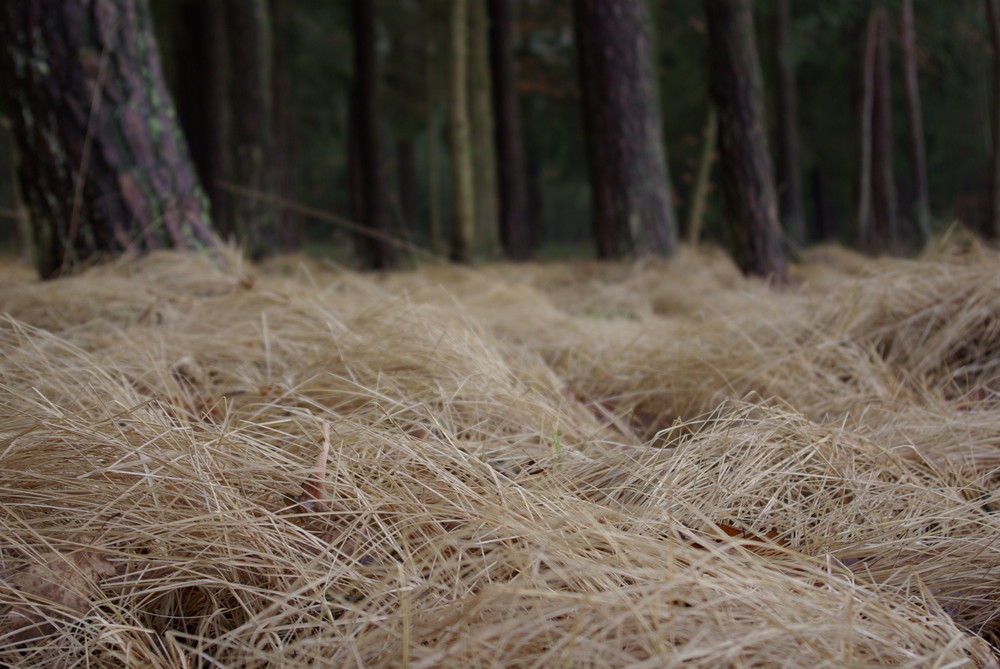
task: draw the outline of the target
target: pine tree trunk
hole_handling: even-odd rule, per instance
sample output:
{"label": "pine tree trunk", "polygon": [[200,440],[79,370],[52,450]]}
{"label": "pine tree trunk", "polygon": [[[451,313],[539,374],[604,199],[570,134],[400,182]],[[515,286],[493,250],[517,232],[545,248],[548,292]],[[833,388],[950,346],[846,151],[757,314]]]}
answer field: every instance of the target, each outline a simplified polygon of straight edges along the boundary
{"label": "pine tree trunk", "polygon": [[0,3],[0,87],[17,142],[21,190],[31,215],[39,273],[46,278],[65,273],[101,255],[145,251],[167,247],[202,248],[217,243],[211,228],[207,200],[200,189],[161,69],[147,0],[106,0],[100,3],[25,1]]}
{"label": "pine tree trunk", "polygon": [[722,184],[731,235],[740,266],[745,273],[769,277],[781,284],[787,280],[787,262],[782,242],[771,162],[765,131],[760,66],[755,41],[750,0],[706,0],[710,48],[712,97],[719,111],[719,136]]}
{"label": "pine tree trunk", "polygon": [[994,65],[993,144],[993,155],[991,169],[991,208],[989,220],[987,226],[981,231],[984,238],[992,242],[1000,238],[1000,8],[998,0],[985,0],[990,28]]}
{"label": "pine tree trunk", "polygon": [[875,55],[874,98],[872,122],[873,198],[877,234],[882,250],[898,251],[901,243],[898,220],[898,208],[893,161],[892,92],[889,53],[888,18],[884,10],[878,9],[878,26]]}
{"label": "pine tree trunk", "polygon": [[876,243],[874,221],[872,210],[872,163],[873,141],[872,124],[875,92],[876,47],[878,36],[878,23],[876,14],[872,13],[869,17],[866,33],[862,64],[862,90],[860,134],[860,149],[861,163],[859,173],[859,192],[858,237],[859,247],[868,250],[873,249]]}
{"label": "pine tree trunk", "polygon": [[474,169],[476,223],[479,234],[478,252],[488,258],[496,257],[499,245],[498,215],[499,211],[496,166],[496,150],[494,144],[494,121],[491,97],[491,79],[489,53],[489,29],[486,13],[486,0],[473,0],[469,5],[469,82],[470,122]]}
{"label": "pine tree trunk", "polygon": [[931,238],[931,218],[927,166],[921,101],[918,82],[916,46],[916,34],[912,0],[903,0],[901,11],[901,35],[904,79],[906,95],[909,127],[909,148],[915,195],[915,215],[917,226],[925,243]]}
{"label": "pine tree trunk", "polygon": [[389,229],[384,185],[381,176],[381,149],[378,130],[379,110],[377,94],[377,74],[375,34],[374,0],[351,0],[353,26],[355,71],[352,89],[352,107],[353,113],[349,114],[351,134],[355,152],[352,171],[356,196],[360,201],[360,215],[357,221],[372,233],[356,235],[356,247],[363,266],[374,269],[394,268],[398,262],[394,249],[386,240]]}
{"label": "pine tree trunk", "polygon": [[450,257],[453,261],[466,263],[471,261],[475,232],[475,220],[473,160],[470,138],[470,127],[468,107],[468,42],[466,0],[452,0],[450,24],[451,38],[449,114],[449,128],[452,165],[453,217]]}
{"label": "pine tree trunk", "polygon": [[777,133],[776,170],[780,209],[783,226],[791,240],[798,246],[804,245],[807,241],[799,159],[799,146],[797,128],[797,99],[794,64],[792,60],[792,53],[790,0],[777,0],[775,19],[775,43],[773,48],[775,64],[775,86]]}
{"label": "pine tree trunk", "polygon": [[598,255],[603,258],[618,257],[624,253],[669,255],[675,252],[677,233],[659,111],[653,80],[649,28],[651,23],[646,0],[575,0],[574,7],[591,189],[594,232]]}
{"label": "pine tree trunk", "polygon": [[514,65],[510,8],[510,0],[489,0],[490,50],[497,164],[499,187],[499,226],[501,243],[506,257],[512,260],[525,260],[530,256],[531,248],[528,226],[527,184]]}
{"label": "pine tree trunk", "polygon": [[228,31],[233,80],[231,89],[234,154],[233,169],[236,185],[249,192],[234,197],[233,216],[237,239],[252,258],[260,258],[278,249],[277,212],[271,196],[275,194],[273,123],[273,41],[271,21],[266,0],[228,0]]}

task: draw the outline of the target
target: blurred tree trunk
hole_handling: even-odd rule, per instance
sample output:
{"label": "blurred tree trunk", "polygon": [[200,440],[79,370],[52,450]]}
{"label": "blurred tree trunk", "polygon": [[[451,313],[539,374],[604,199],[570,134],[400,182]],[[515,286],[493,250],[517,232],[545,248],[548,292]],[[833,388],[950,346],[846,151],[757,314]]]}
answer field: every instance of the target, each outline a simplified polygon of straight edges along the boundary
{"label": "blurred tree trunk", "polygon": [[982,236],[989,241],[996,241],[1000,236],[1000,7],[997,0],[985,0],[990,28],[994,65],[994,83],[993,128],[992,136],[993,140],[993,156],[991,168],[991,207],[987,226],[981,230]]}
{"label": "blurred tree trunk", "polygon": [[234,234],[229,208],[230,195],[223,185],[233,179],[228,140],[231,135],[229,126],[228,71],[225,0],[188,0],[178,6],[180,20],[175,22],[171,33],[176,63],[172,80],[176,96],[177,113],[204,189],[210,198],[213,224],[222,237]]}
{"label": "blurred tree trunk", "polygon": [[200,248],[215,245],[206,198],[201,190],[163,76],[147,0],[107,0],[101,3],[26,1],[0,3],[0,93],[11,120],[18,151],[20,186],[32,220],[38,271],[45,279],[62,274],[98,257],[127,251],[140,252],[169,247]]}
{"label": "blurred tree trunk", "polygon": [[[288,74],[291,64],[291,39],[294,34],[289,24],[289,3],[285,0],[268,0],[274,25],[274,36],[272,96],[274,103],[275,172],[277,195],[284,201],[297,202],[297,187],[295,137],[296,132],[294,98],[291,89]],[[278,241],[282,251],[295,251],[301,245],[300,215],[288,207],[278,208],[277,216]]]}
{"label": "blurred tree trunk", "polygon": [[418,222],[418,192],[414,146],[413,139],[408,137],[396,140],[397,181],[399,209],[403,227],[410,237]]}
{"label": "blurred tree trunk", "polygon": [[354,78],[351,94],[351,109],[353,113],[349,113],[349,124],[353,146],[352,174],[359,210],[354,213],[357,221],[371,232],[355,236],[357,254],[366,268],[385,269],[395,267],[397,263],[395,251],[388,241],[389,228],[384,187],[381,176],[381,152],[378,130],[380,116],[377,93],[377,72],[375,35],[374,0],[351,0],[354,47]]}
{"label": "blurred tree trunk", "polygon": [[914,23],[913,0],[903,0],[901,11],[901,25],[900,34],[902,46],[903,66],[909,128],[909,146],[915,201],[914,206],[917,227],[924,242],[930,241],[931,233],[931,219],[927,165],[921,102],[918,81],[916,46],[916,32]]}
{"label": "blurred tree trunk", "polygon": [[876,46],[878,35],[878,23],[874,12],[869,17],[865,39],[862,63],[862,90],[860,135],[861,145],[860,149],[861,163],[859,173],[859,193],[858,238],[860,249],[872,249],[875,244],[874,222],[872,214],[872,124],[874,100]]}
{"label": "blurred tree trunk", "polygon": [[718,131],[718,116],[716,108],[710,104],[703,134],[703,142],[698,171],[692,195],[687,224],[687,243],[692,246],[697,246],[700,241],[701,233],[705,216],[708,192],[711,179],[711,173],[716,151]]}
{"label": "blurred tree trunk", "polygon": [[676,247],[676,222],[670,191],[665,149],[661,133],[661,121],[653,79],[649,30],[651,23],[646,0],[575,0],[574,7],[591,190],[594,231],[598,254],[602,258],[618,257],[624,253],[672,255]]}
{"label": "blurred tree trunk", "polygon": [[276,207],[270,198],[275,194],[275,162],[273,128],[273,40],[271,20],[267,0],[228,0],[228,32],[232,73],[231,100],[234,154],[233,171],[236,185],[249,192],[234,197],[233,218],[238,240],[252,258],[258,259],[277,250],[278,244]]}
{"label": "blurred tree trunk", "polygon": [[775,72],[775,89],[777,129],[776,176],[781,216],[785,230],[794,244],[801,246],[808,243],[802,194],[797,125],[797,97],[795,77],[795,67],[792,53],[790,0],[777,0],[775,16],[775,41],[773,49]]}
{"label": "blurred tree trunk", "polygon": [[476,220],[476,226],[479,233],[478,248],[485,257],[495,257],[499,246],[498,213],[499,207],[497,190],[496,153],[494,142],[494,120],[491,97],[491,80],[489,50],[489,29],[486,12],[486,0],[473,0],[469,5],[469,90],[471,139],[473,150]]}
{"label": "blurred tree trunk", "polygon": [[525,260],[530,256],[531,248],[528,226],[528,212],[526,171],[517,96],[510,11],[510,0],[488,0],[490,27],[490,54],[499,190],[499,227],[501,243],[506,257],[513,260]]}
{"label": "blurred tree trunk", "polygon": [[810,172],[810,178],[812,197],[814,204],[814,217],[818,240],[833,240],[838,238],[839,234],[828,192],[827,178],[825,173],[820,167],[814,167]]}
{"label": "blurred tree trunk", "polygon": [[755,41],[750,0],[706,0],[711,62],[711,92],[719,114],[719,133],[723,189],[731,234],[739,264],[745,273],[769,277],[780,283],[787,281],[787,264],[778,217],[771,159],[765,134],[761,73]]}
{"label": "blurred tree trunk", "polygon": [[892,89],[889,48],[888,17],[884,10],[877,9],[878,24],[875,54],[874,95],[872,114],[872,144],[873,178],[872,186],[876,231],[882,250],[898,251],[901,243],[898,218],[898,207],[893,160]]}
{"label": "blurred tree trunk", "polygon": [[449,133],[452,163],[453,217],[450,256],[453,261],[466,263],[471,261],[475,234],[474,171],[468,105],[468,55],[467,0],[451,0],[450,35]]}

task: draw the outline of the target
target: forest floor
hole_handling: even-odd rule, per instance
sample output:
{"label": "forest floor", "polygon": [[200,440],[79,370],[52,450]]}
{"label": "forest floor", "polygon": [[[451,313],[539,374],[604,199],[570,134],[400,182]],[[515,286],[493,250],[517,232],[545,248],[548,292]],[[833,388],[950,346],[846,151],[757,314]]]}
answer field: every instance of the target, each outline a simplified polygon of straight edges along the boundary
{"label": "forest floor", "polygon": [[994,666],[1000,619],[1000,256],[970,243],[950,242],[911,260],[863,258],[836,247],[812,249],[794,269],[795,286],[781,289],[741,276],[720,251],[686,249],[672,262],[440,266],[388,275],[363,275],[294,256],[251,268],[237,259],[165,254],[94,268],[77,277],[42,283],[16,263],[0,268],[0,666],[257,667],[751,667]]}

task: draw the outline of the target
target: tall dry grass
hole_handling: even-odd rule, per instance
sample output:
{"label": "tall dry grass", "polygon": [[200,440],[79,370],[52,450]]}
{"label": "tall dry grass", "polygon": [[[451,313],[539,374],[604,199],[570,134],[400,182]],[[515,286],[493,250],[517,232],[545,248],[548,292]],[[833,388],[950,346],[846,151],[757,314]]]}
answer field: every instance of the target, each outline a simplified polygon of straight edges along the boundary
{"label": "tall dry grass", "polygon": [[0,281],[0,666],[323,667],[994,666],[1000,574],[998,485],[1000,257],[979,247],[947,243],[916,260],[866,261],[834,247],[820,250],[794,272],[799,285],[781,290],[742,277],[720,252],[686,250],[673,262],[435,267],[387,276],[365,276],[302,259],[252,269],[238,260],[167,254],[92,269],[81,276],[42,284],[11,266]]}

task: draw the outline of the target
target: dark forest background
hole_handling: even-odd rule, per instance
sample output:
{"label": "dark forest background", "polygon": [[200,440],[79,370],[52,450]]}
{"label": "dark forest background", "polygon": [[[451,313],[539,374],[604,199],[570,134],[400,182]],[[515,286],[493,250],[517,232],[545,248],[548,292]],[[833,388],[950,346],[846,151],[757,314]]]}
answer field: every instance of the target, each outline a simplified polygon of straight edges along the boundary
{"label": "dark forest background", "polygon": [[[391,225],[397,234],[429,249],[446,242],[453,221],[447,126],[449,59],[449,3],[445,0],[384,0],[374,4],[374,46],[378,71],[378,131],[381,142],[380,171]],[[354,71],[354,33],[351,3],[279,0],[269,4],[273,38],[274,134],[278,191],[283,199],[351,220],[349,101]],[[572,3],[567,0],[517,0],[512,3],[518,90],[527,167],[532,238],[539,256],[592,255],[589,192]],[[791,3],[790,48],[784,57],[795,66],[800,164],[808,242],[830,238],[856,243],[862,73],[866,28],[873,5],[870,0],[819,0]],[[977,229],[989,219],[994,70],[986,9],[983,0],[915,0],[917,63],[923,108],[931,207],[936,231],[957,220]],[[655,0],[649,3],[653,23],[655,74],[674,198],[683,235],[696,179],[709,106],[708,42],[703,0]],[[164,67],[194,157],[207,150],[211,139],[198,120],[199,87],[209,86],[201,59],[214,38],[203,33],[198,17],[203,0],[153,0],[152,6]],[[915,237],[914,186],[909,168],[905,95],[900,65],[898,2],[882,2],[889,15],[895,174],[903,232]],[[299,212],[283,212],[284,248],[350,255],[349,233],[335,222]],[[775,130],[775,0],[759,0],[753,5],[773,149]],[[3,245],[16,249],[8,134],[0,131],[0,191]],[[721,199],[716,188],[710,186],[703,238],[725,242]],[[476,258],[498,257],[496,238],[480,235]]]}

